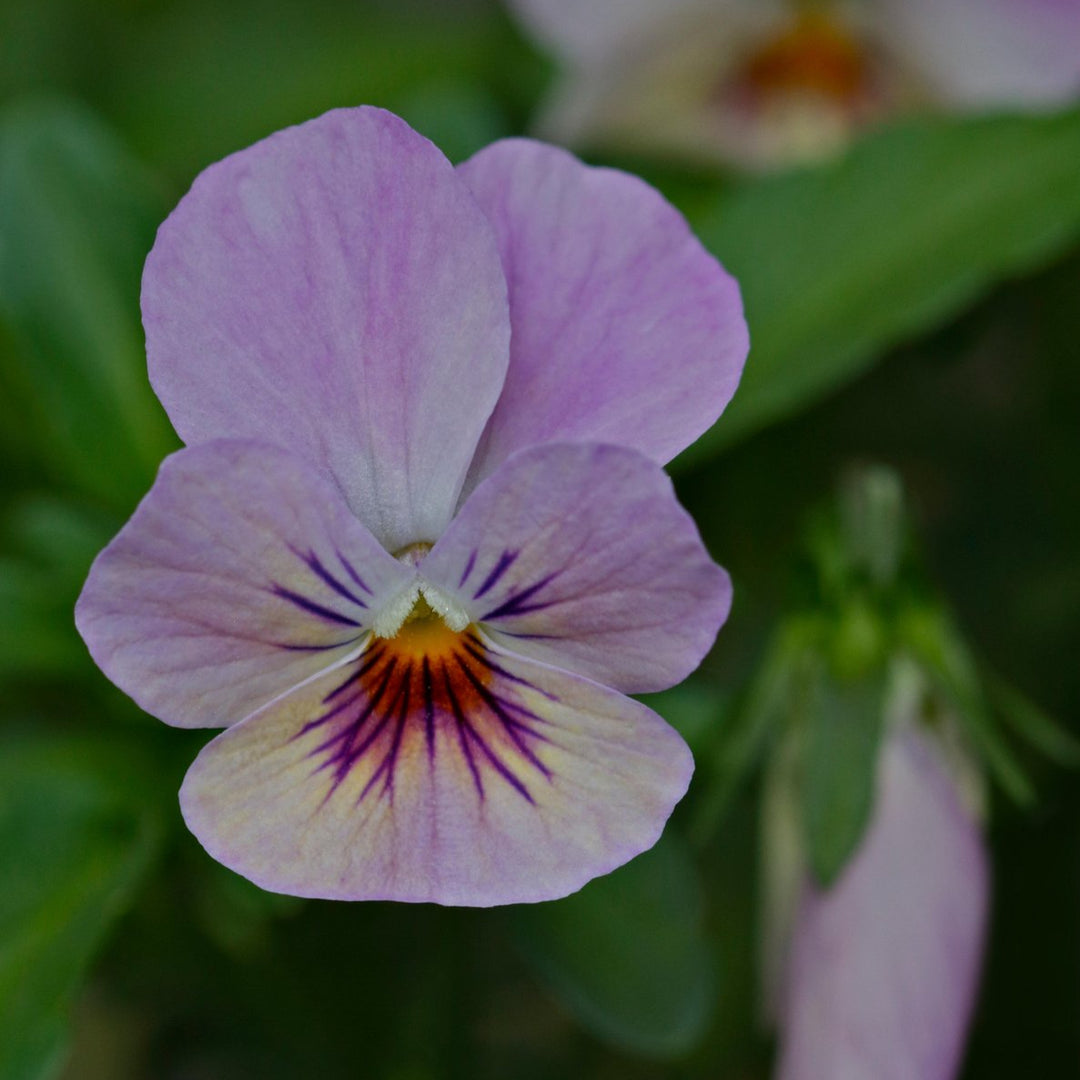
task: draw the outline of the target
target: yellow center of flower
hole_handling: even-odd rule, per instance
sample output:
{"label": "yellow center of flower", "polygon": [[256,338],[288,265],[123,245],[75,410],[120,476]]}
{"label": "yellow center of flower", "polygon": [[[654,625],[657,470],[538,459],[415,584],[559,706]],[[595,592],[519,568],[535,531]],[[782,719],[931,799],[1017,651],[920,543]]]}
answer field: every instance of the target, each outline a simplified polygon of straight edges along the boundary
{"label": "yellow center of flower", "polygon": [[834,100],[842,104],[855,104],[867,90],[869,67],[865,51],[856,37],[841,24],[815,8],[798,12],[793,22],[778,35],[767,41],[746,63],[740,83],[756,94],[766,96],[809,94]]}
{"label": "yellow center of flower", "polygon": [[405,660],[420,660],[426,657],[433,661],[441,661],[454,655],[460,647],[462,634],[450,628],[442,616],[433,609],[422,594],[417,598],[411,611],[395,635],[386,641],[384,646]]}

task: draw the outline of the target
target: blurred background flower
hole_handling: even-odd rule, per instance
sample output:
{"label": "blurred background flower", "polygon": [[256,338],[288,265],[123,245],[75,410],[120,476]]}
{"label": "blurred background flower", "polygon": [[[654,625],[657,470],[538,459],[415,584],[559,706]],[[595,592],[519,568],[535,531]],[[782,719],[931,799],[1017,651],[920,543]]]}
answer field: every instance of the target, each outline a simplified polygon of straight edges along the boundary
{"label": "blurred background flower", "polygon": [[[9,0],[0,9],[0,868],[0,1076],[98,1080],[273,1077],[766,1078],[811,1057],[799,1034],[835,988],[833,1023],[862,968],[824,962],[839,924],[866,926],[844,912],[896,876],[908,912],[950,910],[967,930],[940,1028],[902,1042],[964,1078],[1071,1075],[1080,1056],[1080,795],[1075,773],[1080,687],[1080,513],[1075,494],[1080,447],[1076,296],[1080,287],[1080,114],[1048,53],[987,113],[984,81],[940,86],[959,112],[934,105],[926,85],[914,113],[855,130],[843,156],[765,177],[687,165],[681,151],[591,148],[597,163],[630,165],[661,189],[742,286],[753,346],[739,390],[720,423],[672,463],[677,487],[713,557],[731,570],[736,600],[721,642],[690,681],[646,702],[677,726],[698,760],[695,781],[656,849],[562,901],[492,912],[295,900],[263,892],[208,860],[183,829],[174,793],[206,735],[165,729],[132,706],[95,671],[72,626],[72,608],[93,556],[130,514],[177,440],[147,383],[138,282],[158,224],[208,162],[335,106],[370,103],[394,110],[459,162],[498,137],[532,130],[567,68],[497,0],[234,0]],[[856,530],[862,570],[854,574],[835,478],[864,460],[882,461],[905,494],[909,526]],[[885,709],[836,706],[858,704],[861,666],[892,673],[900,643],[923,688],[913,699],[881,691],[910,724],[900,743],[883,738]],[[908,29],[904,57],[927,82],[951,36]],[[981,874],[951,875],[950,846],[974,856],[976,827],[992,873],[980,951]],[[897,1033],[906,982],[883,979],[874,1045]],[[959,827],[911,850],[904,821],[945,807]],[[898,536],[908,553],[891,587],[872,584]],[[829,769],[829,738],[839,735],[862,767]],[[1075,2],[1031,0],[1024,11],[1074,19]],[[787,830],[770,828],[776,791],[797,807]],[[762,998],[788,1006],[771,1032],[762,1021]],[[1074,58],[1075,30],[1064,20],[1053,47]],[[873,935],[862,962],[893,946]]]}
{"label": "blurred background flower", "polygon": [[1074,97],[1080,89],[1080,5],[1071,0],[697,0],[623,2],[618,0],[508,0],[526,26],[551,50],[566,71],[554,88],[537,126],[542,135],[577,145],[609,150],[663,152],[694,160],[761,169],[822,158],[843,148],[862,129],[903,113],[1050,106]]}

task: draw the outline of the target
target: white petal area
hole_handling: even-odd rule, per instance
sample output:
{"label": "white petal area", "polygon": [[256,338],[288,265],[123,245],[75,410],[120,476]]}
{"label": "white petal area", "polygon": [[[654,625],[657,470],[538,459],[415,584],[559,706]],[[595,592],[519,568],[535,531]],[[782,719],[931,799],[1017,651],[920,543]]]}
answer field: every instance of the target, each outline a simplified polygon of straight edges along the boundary
{"label": "white petal area", "polygon": [[480,433],[500,393],[508,361],[509,325],[505,282],[492,229],[442,152],[396,117],[377,108],[340,109],[272,136],[205,169],[162,226],[144,269],[142,303],[151,381],[181,438],[190,445],[216,438],[250,438],[276,443],[319,466],[338,484],[354,513],[390,551],[436,538],[450,519]]}
{"label": "white petal area", "polygon": [[595,62],[632,44],[646,40],[671,22],[714,8],[722,9],[737,6],[738,0],[580,0],[511,0],[510,6],[533,35],[564,58],[579,62]]}
{"label": "white petal area", "polygon": [[729,575],[712,561],[689,514],[677,502],[671,481],[660,467],[636,451],[617,446],[553,443],[517,452],[473,492],[445,534],[417,569],[503,646],[521,654],[584,675],[629,694],[664,690],[685,678],[704,659],[731,607],[732,591]]}
{"label": "white petal area", "polygon": [[392,558],[352,515],[335,486],[314,468],[277,447],[253,442],[220,440],[183,450],[164,460],[155,483],[127,524],[95,561],[76,607],[76,624],[97,664],[146,711],[177,727],[229,726],[305,680],[336,665],[361,647],[379,610],[411,585],[415,572]]}
{"label": "white petal area", "polygon": [[898,51],[902,49],[912,67],[921,72],[930,89],[945,103],[968,107],[1043,107],[1064,104],[1080,96],[1080,2],[1076,0],[881,0],[882,18]]}
{"label": "white petal area", "polygon": [[[366,659],[316,682],[209,742],[191,768],[180,792],[185,821],[213,857],[266,889],[295,895],[336,899],[376,899],[481,906],[552,899],[572,893],[596,875],[607,873],[655,843],[669,814],[686,789],[693,767],[689,750],[678,735],[649,709],[595,683],[496,651],[470,636],[469,650],[405,662],[403,655],[376,641]],[[468,670],[497,704],[502,718],[470,680]]]}
{"label": "white petal area", "polygon": [[826,894],[807,888],[794,932],[783,1018],[778,1080],[951,1080],[958,1069],[976,991],[988,907],[989,869],[978,827],[964,806],[928,736],[910,730],[891,735],[880,760],[878,804],[865,839],[836,885]]}

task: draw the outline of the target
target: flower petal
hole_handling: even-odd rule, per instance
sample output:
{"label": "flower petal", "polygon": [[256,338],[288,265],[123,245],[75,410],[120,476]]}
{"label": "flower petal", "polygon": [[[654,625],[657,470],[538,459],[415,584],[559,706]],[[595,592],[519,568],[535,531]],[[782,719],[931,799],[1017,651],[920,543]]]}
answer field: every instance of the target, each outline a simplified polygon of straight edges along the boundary
{"label": "flower petal", "polygon": [[510,366],[501,396],[482,439],[470,475],[470,486],[492,472],[510,453],[529,445],[553,441],[597,441],[630,446],[663,464],[712,425],[734,393],[749,346],[737,284],[695,239],[681,215],[647,184],[620,171],[587,167],[563,150],[526,140],[505,140],[482,151],[458,168],[495,226],[510,292],[512,333]]}
{"label": "flower petal", "polygon": [[125,527],[95,561],[76,608],[76,624],[98,666],[142,707],[171,725],[183,727],[223,726],[236,722],[289,689],[357,652],[366,638],[375,611],[412,583],[414,573],[392,558],[350,513],[337,490],[312,467],[272,445],[221,440],[177,452],[163,462],[157,481]]}
{"label": "flower petal", "polygon": [[923,74],[932,90],[956,105],[1023,107],[1062,104],[1080,95],[1080,4],[1075,0],[884,0],[883,15],[915,67]]}
{"label": "flower petal", "polygon": [[145,267],[142,300],[151,380],[180,436],[189,444],[226,436],[275,442],[329,471],[355,512],[389,550],[436,538],[451,517],[474,447],[500,391],[507,363],[509,331],[504,281],[491,228],[440,151],[391,114],[371,108],[340,110],[278,133],[206,169],[163,225]]}
{"label": "flower petal", "polygon": [[213,857],[267,889],[296,895],[340,899],[386,899],[480,906],[558,898],[652,846],[689,781],[693,759],[677,734],[645,706],[586,680],[490,649],[481,637],[455,634],[452,646],[423,657],[394,651],[394,642],[377,639],[361,659],[317,680],[212,740],[192,765],[180,794],[186,823]]}
{"label": "flower petal", "polygon": [[656,31],[658,27],[716,4],[719,0],[666,0],[662,5],[653,0],[511,0],[510,6],[537,37],[566,58],[591,63],[608,56]]}
{"label": "flower petal", "polygon": [[632,693],[662,690],[682,680],[701,662],[731,608],[731,585],[727,574],[710,560],[691,518],[676,501],[670,479],[656,464],[627,448],[590,444],[550,444],[518,452],[474,491],[446,533],[418,567],[421,575],[449,595],[503,647]]}
{"label": "flower petal", "polygon": [[825,894],[810,889],[804,898],[793,941],[779,1080],[818,1080],[822,1077],[842,1077],[846,1080],[951,1080],[958,1067],[976,988],[988,901],[988,865],[978,828],[960,802],[955,789],[926,738],[909,731],[889,738],[880,764],[878,806],[864,842],[835,887]]}

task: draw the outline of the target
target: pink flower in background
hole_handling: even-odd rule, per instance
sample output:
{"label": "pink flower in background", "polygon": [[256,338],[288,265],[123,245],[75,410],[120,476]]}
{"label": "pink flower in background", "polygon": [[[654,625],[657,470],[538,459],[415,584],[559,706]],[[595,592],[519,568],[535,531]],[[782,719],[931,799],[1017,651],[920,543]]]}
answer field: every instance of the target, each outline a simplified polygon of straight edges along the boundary
{"label": "pink flower in background", "polygon": [[735,390],[748,345],[737,287],[656,191],[623,172],[588,168],[562,151],[529,141],[497,142],[455,170],[431,144],[386,112],[364,108],[338,111],[275,135],[206,169],[161,228],[145,269],[142,300],[151,382],[187,447],[168,459],[136,514],[95,563],[76,610],[77,624],[99,666],[146,710],[177,727],[227,727],[197,757],[180,792],[186,823],[214,857],[264,887],[297,895],[485,905],[561,897],[652,845],[691,777],[688,747],[653,711],[623,695],[663,689],[683,679],[702,659],[730,608],[730,580],[707,554],[660,466],[711,426]]}
{"label": "pink flower in background", "polygon": [[[774,873],[765,890],[773,906],[766,914],[766,984],[769,1018],[780,1034],[777,1080],[950,1080],[958,1073],[977,990],[989,900],[989,866],[980,826],[981,784],[969,760],[920,724],[894,720],[880,752],[873,816],[856,852],[831,888],[823,891],[806,876],[796,836],[795,807],[778,807],[774,789],[768,835],[778,846],[765,856]],[[795,875],[788,883],[776,876],[777,855]]]}
{"label": "pink flower in background", "polygon": [[661,151],[759,169],[822,157],[842,147],[860,128],[900,112],[931,109],[1039,108],[1069,100],[1080,92],[1080,0],[760,0],[511,0],[523,23],[556,54],[565,69],[540,120],[543,133],[562,142],[636,151]]}

